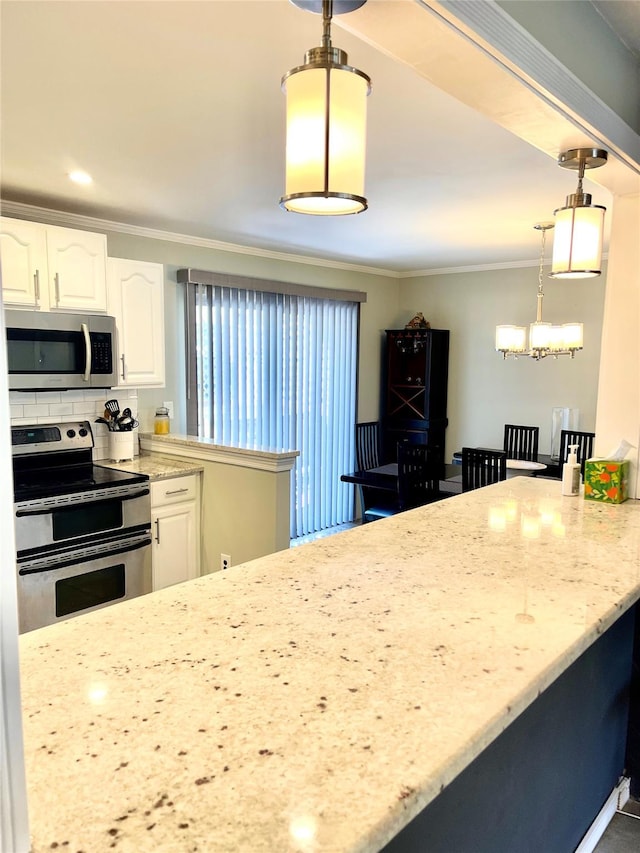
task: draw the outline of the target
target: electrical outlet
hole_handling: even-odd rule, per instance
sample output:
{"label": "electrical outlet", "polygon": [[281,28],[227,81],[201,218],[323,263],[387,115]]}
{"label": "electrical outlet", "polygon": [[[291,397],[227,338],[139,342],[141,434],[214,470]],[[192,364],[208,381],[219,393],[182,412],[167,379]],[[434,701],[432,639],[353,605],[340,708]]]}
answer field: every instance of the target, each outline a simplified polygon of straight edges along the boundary
{"label": "electrical outlet", "polygon": [[220,553],[220,570],[224,570],[228,569],[231,565],[231,555]]}
{"label": "electrical outlet", "polygon": [[165,401],[164,400],[163,405],[168,411],[168,415],[171,420],[173,420],[174,416],[174,406],[173,401]]}

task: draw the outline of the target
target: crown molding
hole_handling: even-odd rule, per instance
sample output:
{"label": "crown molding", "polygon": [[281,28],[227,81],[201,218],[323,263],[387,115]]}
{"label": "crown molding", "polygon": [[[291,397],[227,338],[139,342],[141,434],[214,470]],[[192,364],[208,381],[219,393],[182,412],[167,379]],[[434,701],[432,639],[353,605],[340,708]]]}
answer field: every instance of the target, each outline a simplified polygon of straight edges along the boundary
{"label": "crown molding", "polygon": [[2,215],[15,217],[48,224],[98,231],[107,231],[152,239],[179,243],[192,246],[226,252],[339,270],[393,278],[399,278],[398,271],[365,266],[310,256],[298,255],[236,244],[169,231],[110,220],[11,201],[3,200],[1,204]]}
{"label": "crown molding", "polygon": [[434,269],[402,271],[394,271],[330,261],[323,259],[293,255],[231,244],[218,241],[170,232],[77,214],[9,201],[1,201],[1,214],[47,224],[83,228],[95,231],[108,231],[153,239],[180,243],[193,246],[268,258],[295,263],[304,263],[328,268],[383,276],[400,280],[409,278],[510,269],[523,267],[538,266],[538,261],[531,260],[471,265]]}

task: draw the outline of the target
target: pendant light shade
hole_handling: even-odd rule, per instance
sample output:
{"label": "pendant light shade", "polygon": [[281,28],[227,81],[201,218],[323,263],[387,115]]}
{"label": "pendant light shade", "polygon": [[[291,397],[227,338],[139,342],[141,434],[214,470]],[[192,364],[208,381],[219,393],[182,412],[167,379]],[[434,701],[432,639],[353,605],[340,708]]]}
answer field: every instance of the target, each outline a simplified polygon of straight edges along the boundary
{"label": "pendant light shade", "polygon": [[364,191],[366,139],[366,100],[371,88],[369,76],[347,64],[347,53],[330,45],[330,26],[333,4],[330,0],[322,0],[324,30],[322,46],[306,51],[304,65],[294,68],[283,77],[282,86],[286,96],[286,174],[285,193],[280,200],[281,206],[289,211],[318,215],[340,215],[358,213],[368,208]]}
{"label": "pendant light shade", "polygon": [[555,210],[555,232],[552,263],[550,278],[579,278],[594,277],[601,274],[601,266],[605,207],[591,204],[592,196],[583,192],[582,183],[585,168],[597,168],[605,163],[608,155],[606,151],[599,149],[572,149],[561,154],[558,163],[563,168],[575,169],[579,171],[579,179],[577,191],[566,198],[566,206]]}

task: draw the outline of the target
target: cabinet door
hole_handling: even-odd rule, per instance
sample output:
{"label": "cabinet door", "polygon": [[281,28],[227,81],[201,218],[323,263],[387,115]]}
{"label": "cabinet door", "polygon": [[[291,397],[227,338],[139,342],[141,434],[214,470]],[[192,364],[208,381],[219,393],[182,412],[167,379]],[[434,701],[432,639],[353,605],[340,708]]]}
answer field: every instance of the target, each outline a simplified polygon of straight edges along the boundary
{"label": "cabinet door", "polygon": [[[47,270],[46,231],[43,225],[21,220],[2,218],[0,222],[0,269],[2,285],[3,302],[14,307],[40,308],[47,309]],[[44,298],[41,302],[41,287]]]}
{"label": "cabinet door", "polygon": [[67,309],[94,312],[107,312],[106,271],[106,235],[52,226],[46,226],[49,281],[49,300],[52,309]]}
{"label": "cabinet door", "polygon": [[165,386],[164,331],[164,265],[122,259],[108,258],[108,311],[116,317],[118,336],[119,362],[119,387]]}
{"label": "cabinet door", "polygon": [[197,577],[196,524],[196,501],[191,501],[152,509],[152,574],[154,591]]}

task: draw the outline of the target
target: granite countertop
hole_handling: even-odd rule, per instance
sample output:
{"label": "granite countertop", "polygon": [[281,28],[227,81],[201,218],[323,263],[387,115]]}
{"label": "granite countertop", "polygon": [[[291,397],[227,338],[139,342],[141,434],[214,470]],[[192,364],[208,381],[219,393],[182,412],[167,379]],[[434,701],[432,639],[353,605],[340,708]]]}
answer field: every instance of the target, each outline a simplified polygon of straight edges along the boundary
{"label": "granite countertop", "polygon": [[453,779],[640,596],[640,506],[635,501],[612,507],[561,495],[559,482],[520,477],[281,552],[21,636],[20,640],[25,746],[33,851],[225,851],[376,852]]}
{"label": "granite countertop", "polygon": [[178,460],[169,456],[164,456],[160,454],[142,452],[132,460],[126,461],[112,462],[108,460],[98,460],[95,464],[102,466],[134,473],[146,474],[152,480],[161,480],[189,474],[199,473],[203,471],[203,465],[196,462]]}

